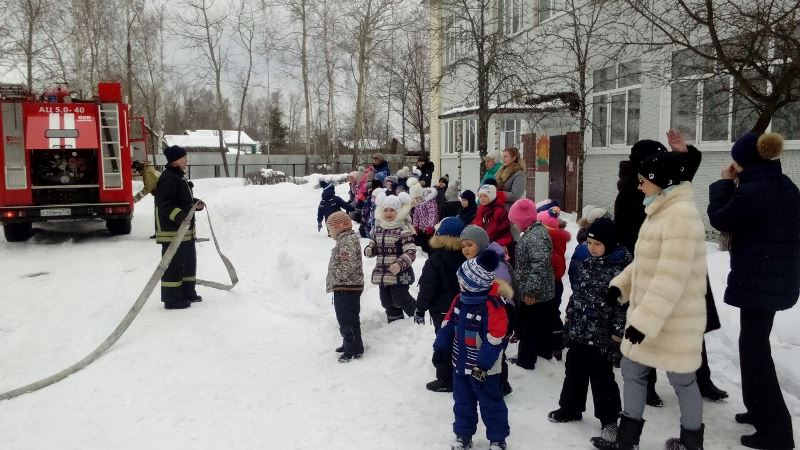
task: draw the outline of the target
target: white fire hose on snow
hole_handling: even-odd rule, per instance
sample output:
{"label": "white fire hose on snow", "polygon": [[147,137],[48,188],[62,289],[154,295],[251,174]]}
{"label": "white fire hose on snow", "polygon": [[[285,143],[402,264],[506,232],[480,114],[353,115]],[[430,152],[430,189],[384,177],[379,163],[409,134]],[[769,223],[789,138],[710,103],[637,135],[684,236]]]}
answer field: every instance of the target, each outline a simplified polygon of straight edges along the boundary
{"label": "white fire hose on snow", "polygon": [[[11,399],[29,392],[33,392],[55,383],[83,369],[93,362],[115,344],[129,327],[155,289],[169,265],[188,230],[198,204],[194,204],[182,222],[176,234],[148,282],[127,314],[108,338],[93,351],[84,358],[62,371],[33,383],[0,394],[0,401]],[[195,284],[225,291],[231,290],[239,281],[235,269],[230,261],[221,251],[209,215],[207,215],[210,232],[217,252],[221,258],[228,272],[232,284],[225,284],[198,279]]]}

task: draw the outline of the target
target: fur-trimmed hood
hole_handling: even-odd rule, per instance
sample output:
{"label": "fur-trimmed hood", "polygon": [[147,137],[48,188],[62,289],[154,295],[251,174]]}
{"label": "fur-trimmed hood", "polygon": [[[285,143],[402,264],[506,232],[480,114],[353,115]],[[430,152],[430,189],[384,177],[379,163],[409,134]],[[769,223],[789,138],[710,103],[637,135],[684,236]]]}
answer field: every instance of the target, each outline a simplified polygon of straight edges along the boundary
{"label": "fur-trimmed hood", "polygon": [[461,251],[461,242],[459,237],[442,235],[434,235],[429,242],[430,247],[436,249],[442,249],[456,251]]}
{"label": "fur-trimmed hood", "polygon": [[495,279],[490,290],[490,295],[498,295],[504,298],[509,300],[513,299],[514,291],[511,285],[507,282],[503,280],[499,279]]}

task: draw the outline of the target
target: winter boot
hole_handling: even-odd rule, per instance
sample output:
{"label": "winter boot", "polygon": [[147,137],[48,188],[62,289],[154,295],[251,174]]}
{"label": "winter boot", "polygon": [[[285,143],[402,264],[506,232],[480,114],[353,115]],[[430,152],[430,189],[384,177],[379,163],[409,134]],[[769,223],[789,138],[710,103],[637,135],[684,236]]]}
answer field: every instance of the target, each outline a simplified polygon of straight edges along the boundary
{"label": "winter boot", "polygon": [[697,383],[702,397],[712,401],[718,402],[727,398],[728,398],[728,393],[718,388],[712,381],[709,380],[705,382]]}
{"label": "winter boot", "polygon": [[601,429],[600,439],[604,440],[608,442],[616,442],[616,438],[618,431],[618,427],[615,421],[614,422],[603,425]]}
{"label": "winter boot", "polygon": [[604,440],[602,436],[598,437],[594,437],[590,440],[594,447],[603,450],[639,450],[639,441],[645,421],[641,419],[635,419],[627,417],[624,414],[620,416],[620,422],[617,431],[615,441]]}
{"label": "winter boot", "polygon": [[362,356],[362,354],[358,354],[346,352],[344,352],[338,357],[338,361],[341,363],[348,363],[356,359],[360,359]]}
{"label": "winter boot", "polygon": [[754,425],[755,423],[754,417],[748,412],[744,412],[746,413],[739,413],[735,415],[735,420],[737,423]]}
{"label": "winter boot", "polygon": [[436,379],[426,384],[426,389],[433,392],[441,392],[448,393],[453,391],[452,385],[447,384],[444,380]]}
{"label": "winter boot", "polygon": [[337,347],[335,350],[336,353],[343,353],[344,351],[344,345]]}
{"label": "winter boot", "polygon": [[189,301],[193,302],[191,303],[202,302],[203,300],[202,296],[196,295],[194,295],[196,296]]}
{"label": "winter boot", "polygon": [[505,450],[506,448],[506,444],[505,440],[500,440],[502,441],[493,441],[490,443],[489,450]]}
{"label": "winter boot", "polygon": [[190,307],[192,302],[188,301],[180,301],[178,302],[165,302],[164,304],[164,308],[169,310],[174,309],[185,309]]}
{"label": "winter boot", "polygon": [[680,437],[678,438],[671,438],[665,442],[665,450],[702,450],[703,448],[704,425],[703,425],[697,430],[688,430],[681,426]]}
{"label": "winter boot", "polygon": [[740,441],[743,446],[748,448],[770,450],[786,450],[794,448],[793,442],[790,437],[789,441],[784,443],[776,442],[772,436],[768,436],[764,433],[757,432],[751,435],[745,435],[741,436]]}
{"label": "winter boot", "polygon": [[648,390],[646,401],[646,405],[653,407],[661,407],[664,405],[663,401],[654,389],[652,390]]}
{"label": "winter boot", "polygon": [[464,450],[472,448],[472,441],[471,437],[467,437],[457,436],[453,442],[450,450]]}
{"label": "winter boot", "polygon": [[575,421],[578,421],[582,419],[582,414],[568,411],[563,408],[559,408],[559,409],[552,411],[548,414],[548,418],[551,422],[558,423],[563,423]]}
{"label": "winter boot", "polygon": [[503,383],[502,387],[503,395],[504,397],[508,395],[513,392],[513,388],[507,380],[506,379]]}

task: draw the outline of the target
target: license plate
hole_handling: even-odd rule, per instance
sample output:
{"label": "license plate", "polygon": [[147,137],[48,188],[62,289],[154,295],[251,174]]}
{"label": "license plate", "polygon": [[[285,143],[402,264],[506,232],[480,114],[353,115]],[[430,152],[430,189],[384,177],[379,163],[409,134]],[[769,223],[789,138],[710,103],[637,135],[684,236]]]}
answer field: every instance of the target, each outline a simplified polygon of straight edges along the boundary
{"label": "license plate", "polygon": [[40,213],[41,217],[48,217],[67,216],[71,215],[71,208],[59,208],[57,209],[42,209]]}

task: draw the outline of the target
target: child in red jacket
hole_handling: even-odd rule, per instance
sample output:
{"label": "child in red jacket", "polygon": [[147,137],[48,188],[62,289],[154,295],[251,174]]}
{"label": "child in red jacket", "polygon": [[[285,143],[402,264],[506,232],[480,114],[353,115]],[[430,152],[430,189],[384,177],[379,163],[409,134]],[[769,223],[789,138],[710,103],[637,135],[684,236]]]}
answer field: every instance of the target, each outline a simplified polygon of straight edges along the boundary
{"label": "child in red jacket", "polygon": [[505,191],[498,192],[496,186],[487,184],[480,187],[478,191],[479,204],[473,224],[481,227],[487,232],[490,242],[496,242],[509,250],[509,255],[513,255],[513,238],[511,232],[508,214],[505,208]]}

